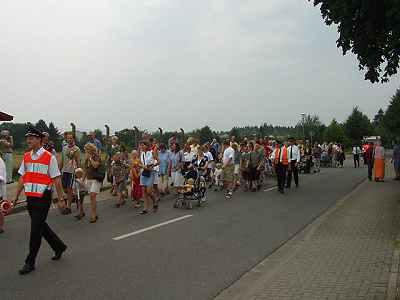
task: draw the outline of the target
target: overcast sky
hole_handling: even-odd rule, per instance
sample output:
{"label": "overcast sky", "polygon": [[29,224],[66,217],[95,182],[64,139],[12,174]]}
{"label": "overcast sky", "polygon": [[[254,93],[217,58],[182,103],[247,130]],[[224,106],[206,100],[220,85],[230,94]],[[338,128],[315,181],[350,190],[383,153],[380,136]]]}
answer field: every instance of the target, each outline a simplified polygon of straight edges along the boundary
{"label": "overcast sky", "polygon": [[102,128],[106,122],[114,130],[135,126],[154,129],[160,126],[172,131],[180,127],[191,129],[208,124],[215,129],[229,129],[234,126],[267,123],[295,126],[302,112],[319,115],[325,123],[334,118],[343,121],[355,105],[372,117],[380,107],[385,108],[399,84],[399,75],[388,84],[371,84],[363,80],[364,74],[358,71],[357,61],[353,55],[342,56],[335,43],[337,36],[336,30],[323,24],[319,10],[305,0],[111,0],[42,0],[38,1],[2,0],[0,7],[0,110],[16,115],[15,122],[35,121],[41,118],[53,122],[64,130],[72,120],[82,129]]}

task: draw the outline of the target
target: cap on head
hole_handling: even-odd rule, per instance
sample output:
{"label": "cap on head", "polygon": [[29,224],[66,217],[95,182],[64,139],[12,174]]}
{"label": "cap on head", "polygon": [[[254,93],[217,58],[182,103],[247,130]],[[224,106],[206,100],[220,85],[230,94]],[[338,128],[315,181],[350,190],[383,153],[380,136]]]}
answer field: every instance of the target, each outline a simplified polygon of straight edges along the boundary
{"label": "cap on head", "polygon": [[29,126],[27,132],[25,136],[28,137],[34,137],[43,138],[44,136],[44,135],[41,131],[36,128],[32,126]]}

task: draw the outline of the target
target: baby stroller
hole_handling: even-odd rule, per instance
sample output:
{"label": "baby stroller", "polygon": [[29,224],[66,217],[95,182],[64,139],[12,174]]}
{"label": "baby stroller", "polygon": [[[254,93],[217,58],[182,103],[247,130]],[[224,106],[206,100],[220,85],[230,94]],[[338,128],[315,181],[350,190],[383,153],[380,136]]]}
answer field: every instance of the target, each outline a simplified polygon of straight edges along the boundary
{"label": "baby stroller", "polygon": [[299,165],[299,173],[303,172],[304,174],[309,173],[311,173],[311,171],[314,165],[313,159],[309,156],[302,156]]}
{"label": "baby stroller", "polygon": [[321,154],[321,159],[320,161],[321,167],[332,167],[332,159],[326,151]]}
{"label": "baby stroller", "polygon": [[182,208],[191,209],[193,208],[192,201],[196,202],[198,207],[201,207],[203,202],[205,201],[205,195],[207,190],[206,187],[206,182],[204,177],[198,169],[192,166],[184,175],[185,179],[185,183],[182,190],[178,194],[174,204],[174,208]]}

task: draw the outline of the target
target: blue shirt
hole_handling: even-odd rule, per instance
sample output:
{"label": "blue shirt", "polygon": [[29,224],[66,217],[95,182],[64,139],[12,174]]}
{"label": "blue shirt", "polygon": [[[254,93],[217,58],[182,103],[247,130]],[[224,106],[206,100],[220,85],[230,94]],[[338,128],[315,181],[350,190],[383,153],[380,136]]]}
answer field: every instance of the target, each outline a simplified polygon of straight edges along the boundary
{"label": "blue shirt", "polygon": [[170,152],[168,151],[161,152],[161,150],[158,154],[159,160],[159,171],[160,175],[164,175],[168,174],[168,170],[170,159]]}
{"label": "blue shirt", "polygon": [[101,150],[102,149],[102,145],[100,141],[96,138],[92,141],[90,140],[86,143],[89,144],[94,144],[98,150]]}

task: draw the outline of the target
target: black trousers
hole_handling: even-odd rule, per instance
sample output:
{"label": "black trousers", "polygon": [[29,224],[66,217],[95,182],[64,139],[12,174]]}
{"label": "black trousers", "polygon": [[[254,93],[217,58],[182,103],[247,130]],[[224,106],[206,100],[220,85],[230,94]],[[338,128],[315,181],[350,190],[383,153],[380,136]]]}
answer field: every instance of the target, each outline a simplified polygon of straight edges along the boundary
{"label": "black trousers", "polygon": [[278,185],[278,189],[281,191],[283,191],[285,186],[286,180],[287,170],[287,166],[280,163],[276,165],[276,172]]}
{"label": "black trousers", "polygon": [[293,174],[295,185],[296,183],[296,187],[299,183],[299,173],[298,168],[296,164],[296,161],[291,161],[290,163],[290,167],[288,170],[287,181],[286,186],[290,188],[292,180],[292,174]]}
{"label": "black trousers", "polygon": [[355,168],[360,167],[360,158],[359,154],[353,154],[354,162],[354,166]]}
{"label": "black trousers", "polygon": [[47,217],[48,213],[51,203],[51,192],[46,192],[42,198],[27,197],[27,207],[31,220],[31,228],[29,248],[29,253],[24,263],[34,266],[36,259],[38,253],[41,245],[42,237],[45,239],[52,249],[56,252],[60,250],[63,250],[66,246],[56,234],[52,230],[46,222]]}
{"label": "black trousers", "polygon": [[368,177],[371,181],[372,177],[374,163],[373,161],[369,161],[367,162],[368,168]]}

